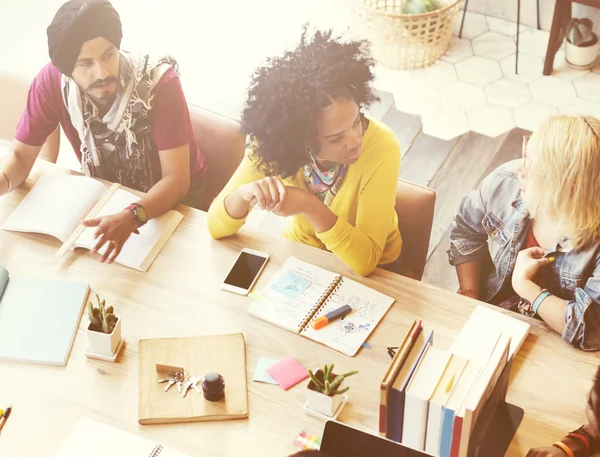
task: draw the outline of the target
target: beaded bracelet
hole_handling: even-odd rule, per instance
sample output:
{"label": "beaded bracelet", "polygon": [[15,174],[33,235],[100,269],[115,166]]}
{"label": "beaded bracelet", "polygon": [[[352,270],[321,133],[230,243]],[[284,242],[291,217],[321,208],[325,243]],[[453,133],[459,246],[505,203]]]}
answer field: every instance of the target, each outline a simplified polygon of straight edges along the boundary
{"label": "beaded bracelet", "polygon": [[472,298],[476,298],[479,296],[480,292],[479,290],[473,289],[469,289],[465,290],[459,289],[458,294]]}
{"label": "beaded bracelet", "polygon": [[572,450],[564,443],[560,441],[558,441],[554,443],[551,445],[560,449],[569,457],[575,457],[575,456]]}

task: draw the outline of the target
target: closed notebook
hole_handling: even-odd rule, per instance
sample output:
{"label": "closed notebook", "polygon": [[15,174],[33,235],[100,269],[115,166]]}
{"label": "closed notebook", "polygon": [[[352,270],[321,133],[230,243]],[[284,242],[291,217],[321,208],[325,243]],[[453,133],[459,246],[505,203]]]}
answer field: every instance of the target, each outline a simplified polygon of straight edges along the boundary
{"label": "closed notebook", "polygon": [[403,341],[398,348],[386,373],[380,385],[380,399],[379,422],[379,435],[385,437],[387,433],[388,417],[388,407],[391,385],[395,380],[399,372],[411,351],[418,336],[422,330],[422,321],[415,320],[411,326]]}
{"label": "closed notebook", "polygon": [[427,331],[423,328],[417,336],[414,343],[390,389],[388,400],[387,417],[387,438],[397,442],[401,442],[404,423],[404,410],[406,389],[412,377],[416,367],[419,363],[425,351],[433,342],[433,330]]}
{"label": "closed notebook", "polygon": [[510,348],[510,336],[502,334],[498,340],[497,344],[487,363],[484,367],[469,393],[459,412],[459,416],[463,415],[463,420],[458,457],[467,457],[469,444],[474,427],[486,403],[494,391],[501,375],[508,363],[508,356]]}
{"label": "closed notebook", "polygon": [[480,305],[473,312],[452,345],[451,352],[461,355],[470,359],[476,359],[482,366],[486,363],[495,347],[501,333],[505,334],[511,338],[509,360],[519,351],[529,332],[531,326],[527,323],[484,306]]}
{"label": "closed notebook", "polygon": [[429,403],[426,438],[425,447],[425,452],[435,456],[439,455],[442,429],[443,408],[455,388],[468,360],[460,356],[451,354],[450,359],[442,377],[435,390]]}
{"label": "closed notebook", "polygon": [[425,442],[429,401],[436,387],[440,380],[449,360],[449,352],[432,346],[429,346],[426,350],[414,373],[406,391],[404,414],[404,424],[402,434],[402,444],[417,450],[423,451],[425,446]]}
{"label": "closed notebook", "polygon": [[[182,457],[187,456],[175,451],[144,437],[115,428],[87,417],[82,417],[71,432],[58,451],[53,457]],[[101,437],[101,439],[94,439],[94,437]]]}
{"label": "closed notebook", "polygon": [[[248,309],[249,314],[301,335],[350,356],[354,356],[393,304],[395,299],[350,279],[294,258],[289,258],[274,278],[265,288]],[[315,330],[310,325],[310,321],[339,308],[346,304],[352,308],[352,312],[341,319],[337,320],[322,328]]]}
{"label": "closed notebook", "polygon": [[0,267],[0,359],[11,361],[64,366],[66,365],[89,292],[89,283],[82,282],[10,276],[6,268]]}
{"label": "closed notebook", "polygon": [[454,454],[453,446],[458,451],[456,439],[460,440],[462,425],[462,417],[458,414],[481,370],[481,366],[477,361],[469,360],[466,364],[451,394],[443,408],[442,417],[442,422],[439,457],[449,457]]}

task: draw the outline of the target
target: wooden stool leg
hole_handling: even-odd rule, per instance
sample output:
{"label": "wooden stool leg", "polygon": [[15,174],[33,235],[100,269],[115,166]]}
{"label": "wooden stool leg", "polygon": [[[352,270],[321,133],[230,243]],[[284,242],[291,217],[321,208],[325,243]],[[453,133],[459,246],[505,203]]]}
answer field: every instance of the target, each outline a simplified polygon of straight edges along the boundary
{"label": "wooden stool leg", "polygon": [[467,10],[468,4],[468,0],[465,0],[464,6],[462,19],[458,37],[461,38],[462,38],[462,33],[464,25],[465,18]]}
{"label": "wooden stool leg", "polygon": [[565,30],[571,18],[571,10],[572,0],[556,0],[553,18],[544,65],[543,74],[546,75],[550,75],[553,71],[554,56],[560,47],[563,39]]}
{"label": "wooden stool leg", "polygon": [[519,55],[520,23],[520,16],[521,4],[521,0],[517,0],[517,21],[516,42],[515,67],[515,74],[518,74],[518,59]]}

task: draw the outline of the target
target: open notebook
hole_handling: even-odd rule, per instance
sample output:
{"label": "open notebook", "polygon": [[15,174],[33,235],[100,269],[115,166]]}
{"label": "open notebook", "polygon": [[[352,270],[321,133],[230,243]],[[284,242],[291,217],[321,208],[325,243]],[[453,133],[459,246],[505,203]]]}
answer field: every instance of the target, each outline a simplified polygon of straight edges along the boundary
{"label": "open notebook", "polygon": [[[392,305],[395,299],[340,275],[294,258],[289,258],[278,273],[249,307],[249,314],[299,334],[350,356],[354,356]],[[318,330],[314,330],[310,325],[311,320],[347,304],[353,309],[351,313]]]}
{"label": "open notebook", "polygon": [[[94,217],[114,214],[140,199],[136,195],[121,188],[112,194],[103,183],[95,179],[83,176],[65,175],[45,175],[39,180],[14,211],[2,227],[4,230],[40,233],[52,236],[65,243],[80,226],[81,221],[92,217],[91,210],[98,210]],[[159,217],[151,220],[139,229],[139,235],[132,234],[115,261],[125,266],[143,271],[147,270],[183,218],[179,212],[171,210]],[[97,241],[93,238],[97,228],[86,228],[76,239],[72,247],[92,249]],[[107,248],[103,246],[98,253],[103,254]],[[97,207],[98,201],[102,207]]]}
{"label": "open notebook", "polygon": [[9,272],[0,266],[0,359],[21,362],[66,366],[67,362],[89,292],[89,284],[84,282],[9,276]]}
{"label": "open notebook", "polygon": [[[167,448],[148,439],[115,428],[87,417],[82,417],[71,432],[54,457],[173,457],[186,457],[186,455]],[[93,437],[101,437],[101,439],[93,439]]]}

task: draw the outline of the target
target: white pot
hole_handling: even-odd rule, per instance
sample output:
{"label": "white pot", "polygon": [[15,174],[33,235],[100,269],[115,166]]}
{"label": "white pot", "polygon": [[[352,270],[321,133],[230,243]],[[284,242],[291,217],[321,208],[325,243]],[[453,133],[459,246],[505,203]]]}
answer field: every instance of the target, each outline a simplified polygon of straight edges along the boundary
{"label": "white pot", "polygon": [[568,64],[573,67],[582,69],[591,67],[595,63],[600,47],[600,40],[596,34],[596,42],[594,45],[583,47],[579,47],[574,45],[567,40],[564,41],[564,49],[565,59]]}
{"label": "white pot", "polygon": [[102,332],[93,331],[88,328],[87,330],[89,346],[88,347],[88,352],[106,356],[112,356],[114,355],[121,340],[121,319],[117,318],[116,324],[111,334],[106,334]]}
{"label": "white pot", "polygon": [[[343,400],[343,395],[328,396],[315,390],[313,390],[307,386],[306,389],[306,394],[308,406],[311,410],[329,417],[333,417],[341,404]],[[342,388],[344,383],[342,382],[339,388]],[[313,383],[310,380],[309,386]]]}

